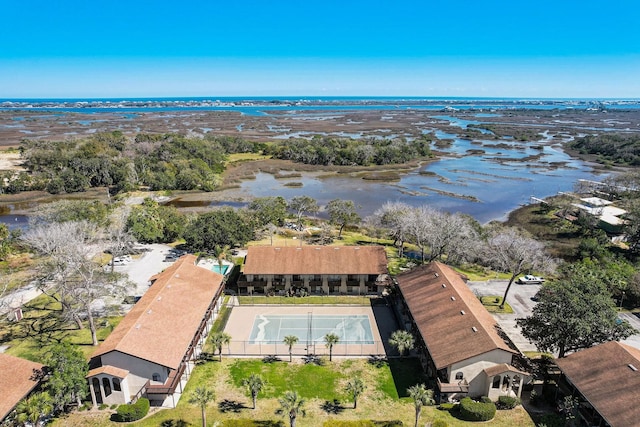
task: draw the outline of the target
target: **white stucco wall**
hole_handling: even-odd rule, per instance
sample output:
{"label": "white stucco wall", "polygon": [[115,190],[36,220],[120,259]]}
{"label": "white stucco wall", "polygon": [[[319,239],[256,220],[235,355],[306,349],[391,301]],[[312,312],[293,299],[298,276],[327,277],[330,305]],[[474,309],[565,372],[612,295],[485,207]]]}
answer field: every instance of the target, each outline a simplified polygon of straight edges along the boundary
{"label": "white stucco wall", "polygon": [[128,370],[129,374],[127,378],[129,386],[129,392],[134,395],[145,385],[147,381],[152,379],[153,374],[156,373],[160,375],[160,382],[151,381],[152,384],[162,384],[167,380],[168,374],[168,368],[161,365],[130,356],[116,351],[113,351],[101,356],[103,366],[109,365]]}
{"label": "white stucco wall", "polygon": [[512,359],[512,353],[499,349],[482,354],[452,365],[449,374],[448,382],[456,382],[456,375],[459,371],[463,373],[463,377],[469,385],[469,396],[474,397],[486,394],[490,385],[487,384],[486,376],[483,372],[483,370],[494,366],[498,364],[505,363],[510,364]]}

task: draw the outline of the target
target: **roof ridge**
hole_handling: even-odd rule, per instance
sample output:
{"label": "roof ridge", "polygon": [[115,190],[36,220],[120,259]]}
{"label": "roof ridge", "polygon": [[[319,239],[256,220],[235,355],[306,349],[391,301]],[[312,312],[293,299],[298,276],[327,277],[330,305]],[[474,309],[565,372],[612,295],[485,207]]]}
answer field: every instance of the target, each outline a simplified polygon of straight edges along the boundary
{"label": "roof ridge", "polygon": [[[475,317],[479,325],[488,335],[497,346],[506,346],[509,350],[513,352],[506,341],[499,336],[495,329],[498,323],[477,298],[469,288],[458,273],[450,267],[438,262],[434,262],[440,271],[447,279],[464,304],[469,310],[471,314]],[[463,294],[472,294],[473,298],[469,301]],[[458,284],[463,285],[463,291],[461,294]],[[484,322],[488,320],[491,322],[491,327]]]}

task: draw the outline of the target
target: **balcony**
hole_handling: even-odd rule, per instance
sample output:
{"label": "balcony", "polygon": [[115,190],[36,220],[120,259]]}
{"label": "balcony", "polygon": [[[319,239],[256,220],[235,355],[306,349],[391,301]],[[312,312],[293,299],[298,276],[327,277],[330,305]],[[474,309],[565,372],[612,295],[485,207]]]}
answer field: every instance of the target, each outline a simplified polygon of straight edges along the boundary
{"label": "balcony", "polygon": [[469,385],[465,379],[461,380],[451,383],[444,383],[438,378],[437,382],[438,388],[441,393],[469,393]]}

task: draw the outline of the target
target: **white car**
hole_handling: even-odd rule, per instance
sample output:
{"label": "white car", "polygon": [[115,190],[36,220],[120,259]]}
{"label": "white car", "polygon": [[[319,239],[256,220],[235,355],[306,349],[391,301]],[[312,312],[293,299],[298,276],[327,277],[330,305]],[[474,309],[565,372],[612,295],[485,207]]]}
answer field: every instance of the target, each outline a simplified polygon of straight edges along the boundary
{"label": "white car", "polygon": [[518,278],[516,283],[521,284],[542,284],[545,280],[544,278],[531,275],[526,275],[519,278]]}

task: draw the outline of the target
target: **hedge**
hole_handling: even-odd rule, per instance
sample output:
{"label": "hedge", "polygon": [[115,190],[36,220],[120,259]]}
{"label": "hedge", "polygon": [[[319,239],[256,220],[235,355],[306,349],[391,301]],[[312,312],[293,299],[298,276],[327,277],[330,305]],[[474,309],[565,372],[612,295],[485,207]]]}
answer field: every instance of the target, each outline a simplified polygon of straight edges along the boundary
{"label": "hedge", "polygon": [[512,409],[516,407],[516,406],[520,404],[520,399],[516,397],[509,396],[503,395],[504,396],[499,396],[497,407],[500,409]]}
{"label": "hedge", "polygon": [[149,400],[145,398],[140,398],[133,404],[125,404],[118,406],[116,416],[116,421],[125,422],[130,422],[139,420],[146,416],[149,410],[150,406]]}
{"label": "hedge", "polygon": [[460,416],[463,420],[470,421],[488,421],[494,418],[496,411],[496,405],[493,403],[484,403],[475,401],[468,397],[464,397],[459,403]]}

